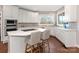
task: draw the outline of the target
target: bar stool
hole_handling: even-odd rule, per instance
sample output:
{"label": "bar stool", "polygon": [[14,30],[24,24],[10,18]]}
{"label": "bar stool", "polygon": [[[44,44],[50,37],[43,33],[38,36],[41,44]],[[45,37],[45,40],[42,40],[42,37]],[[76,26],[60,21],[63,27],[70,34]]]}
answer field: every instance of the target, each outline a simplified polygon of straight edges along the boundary
{"label": "bar stool", "polygon": [[[50,34],[49,30],[45,30],[42,34],[41,36],[43,36],[41,38],[43,46],[42,45],[43,49],[43,52],[45,52],[45,48],[48,47],[48,52],[50,52],[50,49],[48,39]],[[47,43],[47,47],[46,45]]]}
{"label": "bar stool", "polygon": [[[31,33],[31,37],[27,44],[26,44],[26,51],[28,53],[30,52],[30,53],[34,53],[37,52],[37,51],[40,52],[39,44],[40,44],[41,40],[40,40],[41,38],[40,37],[41,37],[41,32],[37,31]],[[36,51],[34,51],[34,48],[37,48]],[[38,47],[38,48],[37,48]]]}

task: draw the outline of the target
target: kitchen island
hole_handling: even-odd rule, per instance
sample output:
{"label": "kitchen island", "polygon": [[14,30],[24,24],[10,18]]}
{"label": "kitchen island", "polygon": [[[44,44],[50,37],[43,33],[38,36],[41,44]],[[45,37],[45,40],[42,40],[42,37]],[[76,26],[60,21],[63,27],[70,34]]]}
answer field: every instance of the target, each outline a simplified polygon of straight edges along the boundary
{"label": "kitchen island", "polygon": [[[24,53],[25,51],[25,46],[26,44],[29,40],[31,36],[32,31],[33,32],[40,31],[41,33],[45,31],[47,29],[37,28],[34,28],[35,30],[30,31],[32,30],[28,31],[23,31],[24,29],[20,29],[20,30],[8,32],[8,38],[9,36],[8,45],[8,52],[11,53]],[[29,29],[25,29],[26,30],[27,30]]]}

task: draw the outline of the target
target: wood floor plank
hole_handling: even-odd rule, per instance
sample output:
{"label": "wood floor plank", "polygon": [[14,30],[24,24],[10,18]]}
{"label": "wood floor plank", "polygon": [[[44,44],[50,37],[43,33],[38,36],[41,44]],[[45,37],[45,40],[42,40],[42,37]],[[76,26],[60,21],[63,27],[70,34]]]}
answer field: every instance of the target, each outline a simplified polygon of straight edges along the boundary
{"label": "wood floor plank", "polygon": [[[79,53],[79,48],[65,48],[63,44],[56,38],[51,36],[48,40],[49,41],[50,53]],[[0,53],[7,53],[8,51],[8,43],[4,44],[1,42],[0,43]],[[47,48],[46,51],[47,53]],[[44,52],[39,52],[42,53]]]}

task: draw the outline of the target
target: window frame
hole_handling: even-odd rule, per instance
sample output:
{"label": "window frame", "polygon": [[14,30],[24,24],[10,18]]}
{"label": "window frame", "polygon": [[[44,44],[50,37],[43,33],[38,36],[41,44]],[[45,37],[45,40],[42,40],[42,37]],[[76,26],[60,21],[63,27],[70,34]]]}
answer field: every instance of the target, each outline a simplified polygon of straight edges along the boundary
{"label": "window frame", "polygon": [[[41,21],[41,17],[40,15],[40,20],[39,24],[42,25],[55,25],[55,21],[54,19],[54,23],[48,24],[50,23],[44,24],[42,24]],[[52,14],[38,14],[41,15],[48,16],[52,16]],[[53,17],[55,17],[54,15]],[[53,21],[53,20],[52,19],[52,21]]]}
{"label": "window frame", "polygon": [[[65,26],[63,24],[65,23],[59,24],[59,15],[63,15],[62,16],[64,15],[65,17],[65,12],[63,11],[57,14],[57,26]],[[64,21],[64,20],[63,19],[63,21]]]}

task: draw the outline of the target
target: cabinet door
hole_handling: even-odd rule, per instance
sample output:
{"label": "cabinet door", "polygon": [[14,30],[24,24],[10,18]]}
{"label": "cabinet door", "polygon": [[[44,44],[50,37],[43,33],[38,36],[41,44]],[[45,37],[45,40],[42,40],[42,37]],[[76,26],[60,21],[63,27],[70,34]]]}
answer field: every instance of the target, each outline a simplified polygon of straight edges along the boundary
{"label": "cabinet door", "polygon": [[59,40],[63,43],[64,43],[63,38],[63,34],[64,34],[62,29],[59,29],[58,32]]}
{"label": "cabinet door", "polygon": [[11,9],[13,10],[12,11],[11,14],[12,12],[11,16],[12,18],[16,20],[16,18],[17,20],[19,15],[18,14],[18,7],[14,6],[13,5]]}
{"label": "cabinet door", "polygon": [[28,22],[29,18],[28,16],[28,12],[22,9],[19,9],[19,18],[18,22],[20,23],[24,23]]}
{"label": "cabinet door", "polygon": [[78,17],[77,12],[77,6],[75,5],[73,6],[71,6],[70,11],[70,21],[76,21],[77,19],[77,15]]}
{"label": "cabinet door", "polygon": [[70,6],[65,6],[65,17],[64,22],[68,22],[70,19]]}
{"label": "cabinet door", "polygon": [[11,13],[12,9],[11,11],[11,6],[7,5],[9,6],[3,6],[3,15],[5,19],[7,19],[11,18],[12,11]]}
{"label": "cabinet door", "polygon": [[24,11],[23,14],[23,19],[24,17],[23,22],[30,23],[37,23],[38,21],[38,13],[29,11]]}
{"label": "cabinet door", "polygon": [[50,27],[50,35],[55,36],[55,27]]}
{"label": "cabinet door", "polygon": [[28,23],[34,22],[33,21],[32,18],[33,20],[32,16],[32,12],[28,11],[27,10],[25,16],[25,21]]}
{"label": "cabinet door", "polygon": [[19,22],[28,23],[35,23],[39,22],[38,15],[38,13],[37,12],[33,12],[21,9],[19,11]]}
{"label": "cabinet door", "polygon": [[77,6],[75,5],[68,5],[66,6],[65,7],[65,17],[64,21],[67,22],[76,22],[77,16]]}
{"label": "cabinet door", "polygon": [[11,6],[7,5],[5,6],[3,6],[3,14],[5,19],[18,19],[18,7],[14,6],[9,5]]}
{"label": "cabinet door", "polygon": [[32,15],[32,20],[34,23],[38,23],[39,21],[39,17],[37,12],[33,12]]}
{"label": "cabinet door", "polygon": [[66,47],[76,47],[76,32],[72,31],[65,31],[65,37],[64,38]]}
{"label": "cabinet door", "polygon": [[27,11],[25,10],[23,10],[23,23],[27,23],[30,19],[31,18],[27,15],[29,15]]}
{"label": "cabinet door", "polygon": [[55,30],[54,29],[55,33],[56,38],[57,36],[57,28],[54,28]]}
{"label": "cabinet door", "polygon": [[23,10],[21,9],[19,9],[19,14],[18,18],[19,16],[18,22],[21,23],[23,22]]}

